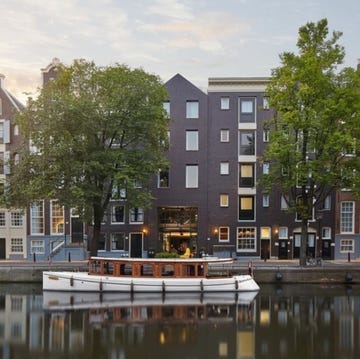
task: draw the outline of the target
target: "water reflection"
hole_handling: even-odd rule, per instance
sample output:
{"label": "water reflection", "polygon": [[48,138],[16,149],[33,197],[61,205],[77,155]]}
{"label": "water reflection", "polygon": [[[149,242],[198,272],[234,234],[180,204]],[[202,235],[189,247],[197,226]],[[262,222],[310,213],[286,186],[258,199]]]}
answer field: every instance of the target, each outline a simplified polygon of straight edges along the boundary
{"label": "water reflection", "polygon": [[0,286],[0,358],[122,358],[235,358],[239,359],[264,358],[360,358],[360,289],[354,286],[351,290],[344,287],[296,286],[288,285],[283,287],[263,286],[255,299],[250,297],[185,295],[136,297],[92,294],[74,295],[63,293],[42,293],[40,287],[26,286],[20,287]]}

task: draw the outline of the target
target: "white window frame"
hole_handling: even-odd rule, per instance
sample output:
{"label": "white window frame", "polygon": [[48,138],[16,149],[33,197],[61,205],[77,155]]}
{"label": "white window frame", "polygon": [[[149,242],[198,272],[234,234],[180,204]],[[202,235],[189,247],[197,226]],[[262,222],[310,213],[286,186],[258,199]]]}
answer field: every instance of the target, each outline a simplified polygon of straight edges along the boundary
{"label": "white window frame", "polygon": [[280,228],[279,226],[278,237],[280,239],[288,239],[288,227],[282,226]]}
{"label": "white window frame", "polygon": [[221,110],[229,110],[230,108],[230,97],[221,97],[220,100],[220,106]]}
{"label": "white window frame", "polygon": [[[256,252],[257,239],[256,232],[256,227],[245,227],[241,226],[243,227],[237,227],[236,253],[237,252]],[[242,241],[249,241],[247,243],[245,242],[245,246],[240,247],[241,240]]]}
{"label": "white window frame", "polygon": [[263,141],[264,143],[268,143],[270,139],[270,130],[266,129],[264,129],[263,132]]}
{"label": "white window frame", "polygon": [[229,137],[230,133],[229,129],[221,129],[220,132],[220,142],[224,143],[228,143],[229,141]]}
{"label": "white window frame", "polygon": [[260,228],[260,239],[270,239],[271,237],[271,227],[265,226],[261,227]]}
{"label": "white window frame", "polygon": [[262,197],[262,206],[266,208],[270,206],[270,197],[268,193],[264,193]]}
{"label": "white window frame", "polygon": [[186,130],[186,151],[198,151],[199,149],[199,131],[197,130]]}
{"label": "white window frame", "polygon": [[170,117],[170,101],[163,101],[163,108],[166,112],[168,117]]}
{"label": "white window frame", "polygon": [[331,239],[331,227],[322,227],[322,239]]}
{"label": "white window frame", "polygon": [[[346,233],[353,234],[354,232],[354,224],[355,206],[355,202],[353,201],[342,201],[340,204],[340,233]],[[343,230],[344,226],[343,223],[344,217],[343,219],[343,214],[347,214],[347,213],[351,214],[351,230],[347,230],[345,231]],[[352,210],[351,212],[344,212],[343,209],[343,204],[351,204]]]}
{"label": "white window frame", "polygon": [[198,119],[199,117],[199,101],[197,100],[187,100],[186,103],[186,118],[189,119]]}
{"label": "white window frame", "polygon": [[[132,224],[142,224],[144,221],[144,212],[142,208],[138,207],[131,207],[129,211],[129,223]],[[135,218],[135,211],[137,211],[136,218]],[[139,219],[135,221],[135,220],[137,217]]]}
{"label": "white window frame", "polygon": [[[30,224],[31,234],[34,235],[43,235],[45,226],[44,219],[44,201],[40,200],[42,201],[35,201],[30,207],[30,216],[31,220]],[[37,227],[41,228],[43,230],[39,232],[34,232],[34,221],[38,222],[37,223]],[[36,214],[34,211],[34,204],[36,204]]]}
{"label": "white window frame", "polygon": [[22,212],[18,210],[16,210],[10,212],[10,223],[11,227],[22,227],[24,222],[24,220],[23,222],[24,217]]}
{"label": "white window frame", "polygon": [[224,193],[222,194],[220,194],[220,207],[224,208],[225,207],[229,207],[229,195]]}
{"label": "white window frame", "polygon": [[[110,251],[113,252],[120,252],[125,250],[125,244],[126,246],[125,239],[126,241],[125,233],[123,232],[114,232],[110,233]],[[121,241],[122,241],[122,248],[119,249],[115,248],[114,249],[114,244],[120,241]],[[119,235],[119,239],[115,237]]]}
{"label": "white window frame", "polygon": [[270,163],[268,162],[263,162],[263,174],[269,174],[270,170]]}
{"label": "white window frame", "polygon": [[13,254],[23,254],[24,252],[24,242],[23,238],[11,238],[10,245],[10,252]]}
{"label": "white window frame", "polygon": [[355,240],[351,238],[342,238],[344,239],[340,239],[340,253],[354,253],[355,249]]}
{"label": "white window frame", "polygon": [[222,161],[224,162],[220,162],[220,175],[229,175],[229,162],[227,161]]}
{"label": "white window frame", "polygon": [[230,240],[230,228],[227,226],[221,226],[219,227],[218,238],[219,242],[229,242]]}
{"label": "white window frame", "polygon": [[64,235],[65,233],[64,207],[58,204],[58,200],[51,200],[50,203],[50,220],[51,234],[54,235]]}
{"label": "white window frame", "polygon": [[44,254],[45,252],[45,241],[41,239],[32,239],[30,242],[30,253],[33,254]]}
{"label": "white window frame", "polygon": [[186,165],[185,182],[185,187],[188,188],[198,188],[199,176],[199,167],[198,165],[190,164],[192,165],[188,164],[190,165]]}
{"label": "white window frame", "polygon": [[[125,207],[124,205],[120,205],[116,204],[111,207],[111,224],[124,224],[125,222]],[[116,218],[116,208],[119,208],[117,207],[122,207],[123,209],[123,217],[121,221],[117,221]]]}

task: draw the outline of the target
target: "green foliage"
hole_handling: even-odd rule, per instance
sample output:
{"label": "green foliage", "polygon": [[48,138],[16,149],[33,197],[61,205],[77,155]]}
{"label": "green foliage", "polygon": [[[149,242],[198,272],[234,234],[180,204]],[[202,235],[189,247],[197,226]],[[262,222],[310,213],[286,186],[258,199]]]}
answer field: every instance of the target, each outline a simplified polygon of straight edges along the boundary
{"label": "green foliage", "polygon": [[170,252],[160,252],[155,254],[155,258],[179,258],[179,254]]}
{"label": "green foliage", "polygon": [[310,217],[313,207],[318,208],[332,189],[347,187],[355,192],[359,191],[359,176],[353,176],[359,169],[360,111],[360,82],[359,71],[349,68],[337,68],[342,64],[345,53],[344,48],[337,43],[342,33],[334,32],[329,36],[327,19],[323,19],[316,23],[308,23],[299,29],[299,37],[297,43],[299,55],[286,52],[280,55],[281,66],[273,70],[271,79],[266,91],[269,98],[269,102],[274,111],[274,117],[266,125],[270,130],[270,141],[263,158],[270,162],[270,174],[262,176],[261,182],[266,192],[276,186],[287,196],[290,209],[299,213],[305,225]]}
{"label": "green foliage", "polygon": [[[166,165],[164,154],[167,144],[168,118],[162,105],[167,96],[166,90],[159,78],[140,69],[131,69],[124,65],[98,67],[94,63],[76,59],[71,66],[59,65],[58,76],[42,89],[38,98],[30,101],[25,111],[19,115],[17,119],[24,142],[18,150],[21,159],[18,164],[10,163],[12,169],[5,200],[8,206],[25,206],[37,199],[57,198],[64,206],[76,208],[83,218],[89,221],[93,219],[99,227],[110,198],[120,193],[116,189],[126,189],[126,199],[129,205],[145,208],[151,202],[151,196],[146,187],[151,175]],[[141,182],[141,189],[135,184]]]}

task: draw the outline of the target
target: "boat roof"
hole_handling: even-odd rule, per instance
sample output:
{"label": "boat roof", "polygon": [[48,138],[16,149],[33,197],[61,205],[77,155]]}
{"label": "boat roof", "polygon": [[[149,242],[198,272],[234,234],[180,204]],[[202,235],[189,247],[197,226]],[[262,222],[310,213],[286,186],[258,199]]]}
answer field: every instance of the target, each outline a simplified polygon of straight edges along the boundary
{"label": "boat roof", "polygon": [[160,263],[172,262],[193,263],[202,263],[206,262],[211,263],[218,263],[231,262],[234,260],[231,258],[205,257],[199,258],[135,258],[123,257],[119,258],[111,257],[103,257],[93,256],[89,258],[92,260],[113,261],[126,262],[138,262],[151,263],[155,262]]}

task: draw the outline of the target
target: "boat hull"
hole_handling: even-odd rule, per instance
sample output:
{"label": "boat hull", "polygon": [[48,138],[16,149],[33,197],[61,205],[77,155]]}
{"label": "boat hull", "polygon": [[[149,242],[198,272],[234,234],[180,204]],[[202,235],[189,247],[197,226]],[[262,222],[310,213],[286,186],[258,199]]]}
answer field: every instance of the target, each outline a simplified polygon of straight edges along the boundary
{"label": "boat hull", "polygon": [[167,278],[123,277],[91,275],[85,272],[57,272],[45,271],[43,274],[43,290],[55,291],[88,292],[123,292],[127,293],[144,292],[160,292],[164,293],[181,292],[241,292],[258,291],[259,287],[253,278],[249,275],[239,275],[230,277],[184,278]]}

